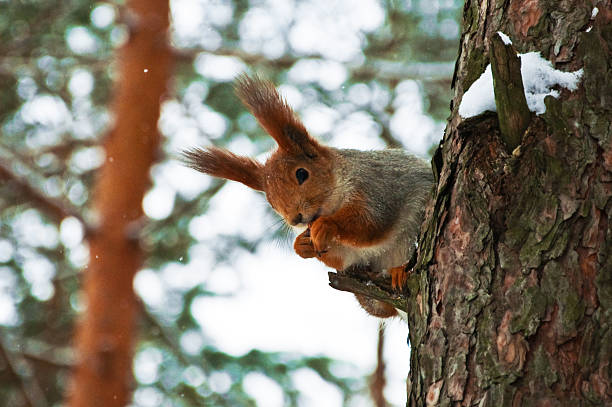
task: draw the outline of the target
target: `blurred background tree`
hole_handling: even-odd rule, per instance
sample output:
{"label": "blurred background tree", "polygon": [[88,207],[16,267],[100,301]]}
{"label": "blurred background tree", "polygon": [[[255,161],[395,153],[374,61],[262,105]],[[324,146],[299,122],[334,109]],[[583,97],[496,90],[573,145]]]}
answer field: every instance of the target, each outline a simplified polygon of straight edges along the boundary
{"label": "blurred background tree", "polygon": [[[232,94],[232,78],[244,69],[254,71],[274,81],[314,134],[332,145],[361,148],[402,146],[424,157],[442,136],[450,98],[450,80],[456,56],[461,2],[453,0],[362,1],[232,1],[171,0],[171,42],[175,51],[175,71],[168,100],[164,102],[158,126],[163,136],[158,162],[151,170],[152,186],[142,202],[148,220],[139,234],[146,265],[136,277],[135,288],[141,299],[142,315],[134,363],[134,405],[261,405],[257,388],[279,387],[280,404],[304,405],[302,378],[312,373],[337,388],[343,405],[368,405],[365,375],[346,360],[335,360],[332,356],[253,350],[237,355],[221,351],[196,315],[203,298],[235,295],[241,284],[214,284],[215,276],[229,272],[244,253],[257,253],[263,243],[288,239],[284,230],[263,204],[249,206],[244,195],[236,196],[229,185],[193,173],[176,163],[176,153],[182,148],[213,143],[243,154],[261,156],[274,146]],[[113,120],[109,105],[116,73],[113,53],[129,38],[130,15],[120,2],[0,0],[0,160],[0,404],[41,406],[61,404],[74,360],[72,337],[76,315],[86,307],[80,287],[89,252],[86,230],[96,219],[89,202],[95,172],[106,159],[101,143]],[[246,212],[230,216],[239,204]],[[249,331],[242,340],[249,343]]]}

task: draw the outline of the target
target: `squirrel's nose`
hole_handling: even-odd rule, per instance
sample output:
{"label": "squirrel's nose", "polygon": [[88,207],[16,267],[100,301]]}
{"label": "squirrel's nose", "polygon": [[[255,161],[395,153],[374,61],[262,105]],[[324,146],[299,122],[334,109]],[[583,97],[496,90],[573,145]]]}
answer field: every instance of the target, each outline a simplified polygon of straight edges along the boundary
{"label": "squirrel's nose", "polygon": [[301,213],[297,213],[299,214],[291,220],[291,225],[294,226],[298,224],[302,223],[303,219],[302,215]]}

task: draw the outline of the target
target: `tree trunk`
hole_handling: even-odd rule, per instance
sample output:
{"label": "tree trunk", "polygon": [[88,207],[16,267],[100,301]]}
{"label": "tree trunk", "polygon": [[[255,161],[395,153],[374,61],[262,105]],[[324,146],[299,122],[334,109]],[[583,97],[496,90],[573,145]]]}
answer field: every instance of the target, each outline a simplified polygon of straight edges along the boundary
{"label": "tree trunk", "polygon": [[106,160],[100,171],[95,188],[93,205],[98,221],[90,236],[90,262],[84,273],[84,289],[86,310],[77,326],[75,343],[78,361],[68,392],[69,406],[125,406],[129,401],[132,376],[132,355],[136,329],[137,306],[132,281],[142,261],[138,241],[138,226],[142,221],[142,199],[149,182],[149,169],[155,158],[159,143],[157,124],[161,102],[165,94],[171,67],[171,59],[167,41],[167,32],[169,21],[169,4],[167,0],[132,0],[127,2],[126,22],[129,30],[129,38],[119,55],[118,67],[119,75],[114,101],[115,126],[105,142]]}
{"label": "tree trunk", "polygon": [[[508,1],[466,0],[460,55],[456,66],[452,114],[440,147],[433,160],[439,182],[424,223],[416,272],[410,279],[408,304],[410,333],[412,347],[408,406],[592,406],[612,405],[612,260],[611,254],[612,179],[612,9],[610,0],[595,2],[599,13],[593,12],[593,2],[581,0],[512,0]],[[517,150],[511,151],[500,136],[498,115],[491,113],[463,121],[456,111],[464,93],[489,63],[489,43],[498,30],[508,34],[519,52],[538,51],[558,69],[566,71],[584,70],[578,91],[562,91],[559,99],[546,98],[547,111],[538,117],[534,113]]]}

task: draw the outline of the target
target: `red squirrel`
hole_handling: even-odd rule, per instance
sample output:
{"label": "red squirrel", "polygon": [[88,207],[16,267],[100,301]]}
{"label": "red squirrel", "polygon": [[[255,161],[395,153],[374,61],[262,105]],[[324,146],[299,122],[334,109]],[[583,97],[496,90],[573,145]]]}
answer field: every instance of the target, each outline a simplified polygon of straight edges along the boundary
{"label": "red squirrel", "polygon": [[[248,157],[238,156],[227,150],[215,147],[196,148],[183,152],[186,165],[206,174],[239,182],[255,190],[263,191],[272,208],[293,227],[308,227],[295,239],[294,250],[303,258],[316,258],[328,266],[341,272],[352,266],[369,266],[372,270],[391,276],[393,289],[403,287],[407,276],[403,266],[413,253],[426,202],[433,183],[433,173],[426,162],[401,150],[364,151],[334,148],[323,145],[309,134],[297,116],[271,83],[245,74],[236,79],[235,90],[237,95],[271,137],[276,141],[278,147],[264,164]],[[383,318],[397,315],[396,309],[389,304],[360,295],[356,296],[361,306],[372,315]]]}

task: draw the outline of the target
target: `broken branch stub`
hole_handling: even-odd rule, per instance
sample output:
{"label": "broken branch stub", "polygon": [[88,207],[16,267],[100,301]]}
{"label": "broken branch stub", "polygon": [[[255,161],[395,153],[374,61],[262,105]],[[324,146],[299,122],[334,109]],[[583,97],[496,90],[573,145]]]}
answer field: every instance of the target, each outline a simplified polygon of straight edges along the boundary
{"label": "broken branch stub", "polygon": [[338,290],[360,295],[387,303],[397,308],[405,311],[407,307],[407,302],[405,297],[399,292],[395,293],[389,288],[383,286],[380,281],[373,281],[377,279],[368,274],[368,270],[352,270],[348,273],[344,273],[328,272],[329,281],[329,285],[333,288]]}
{"label": "broken branch stub", "polygon": [[500,129],[502,138],[510,151],[514,150],[521,142],[522,137],[530,122],[532,116],[526,101],[521,73],[521,62],[511,44],[505,44],[500,36],[496,34],[492,38],[490,44],[490,60],[492,72],[495,98]]}

